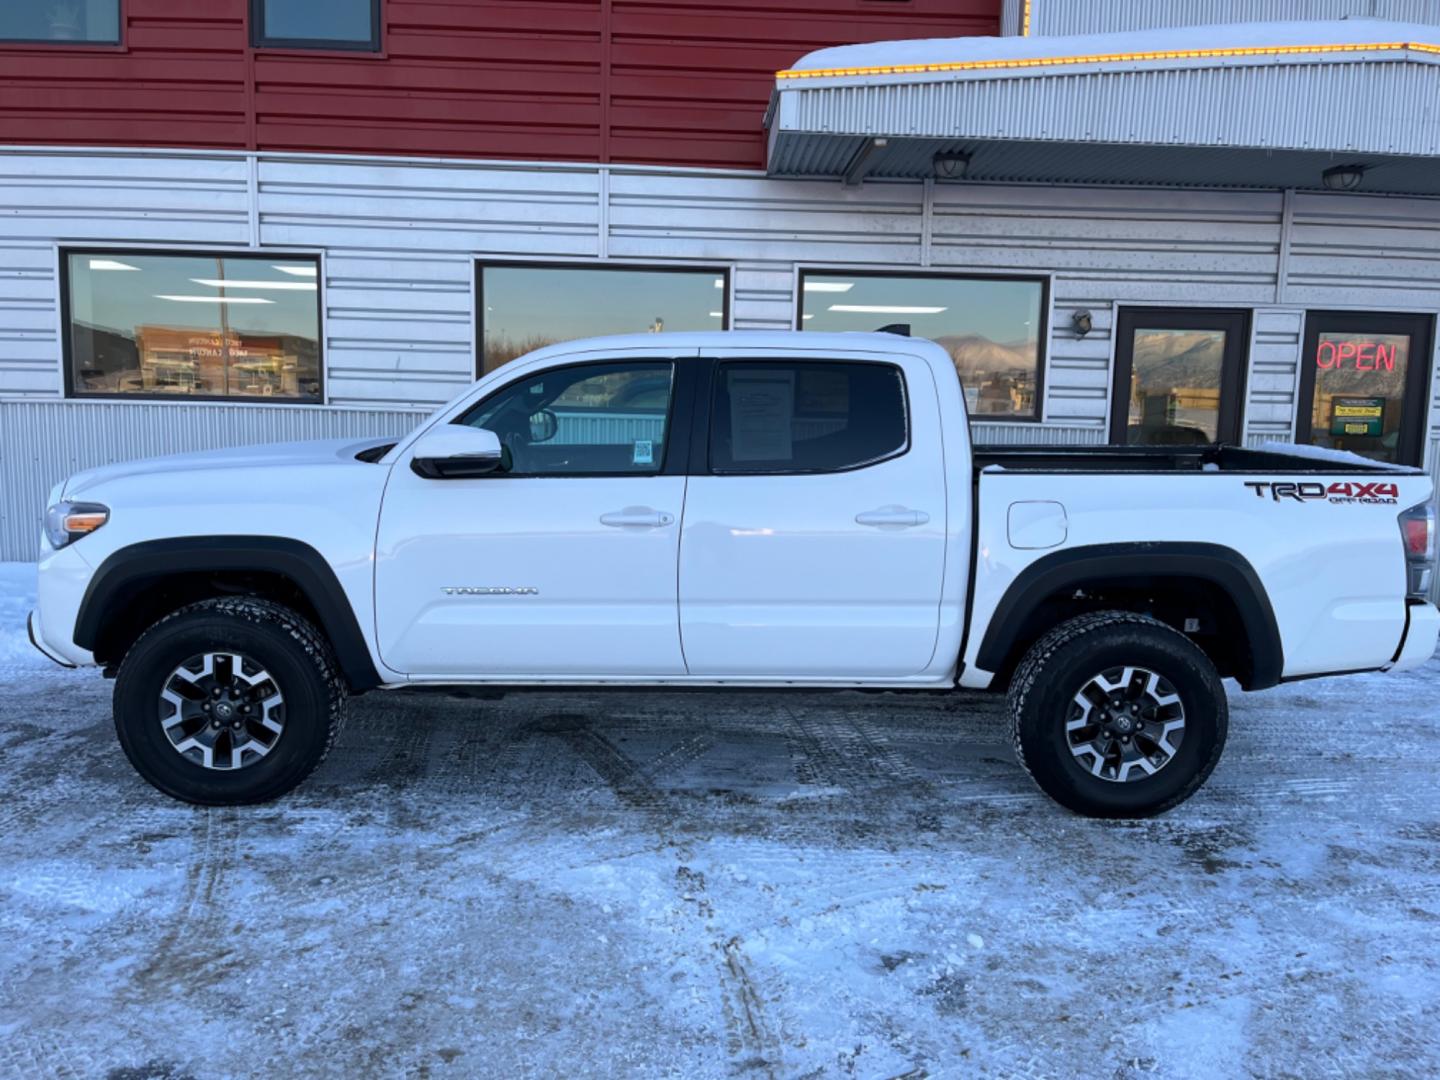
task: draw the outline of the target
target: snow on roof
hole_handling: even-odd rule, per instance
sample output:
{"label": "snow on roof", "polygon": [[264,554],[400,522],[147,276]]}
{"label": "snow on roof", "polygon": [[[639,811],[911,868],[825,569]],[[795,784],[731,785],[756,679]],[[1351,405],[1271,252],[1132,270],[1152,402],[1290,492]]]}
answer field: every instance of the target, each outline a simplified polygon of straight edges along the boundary
{"label": "snow on roof", "polygon": [[1365,47],[1411,48],[1432,53],[1440,63],[1440,27],[1365,18],[1329,21],[1241,23],[1069,36],[936,38],[877,42],[824,48],[805,55],[779,76],[800,77],[809,72],[883,74],[889,72],[867,70],[906,68],[921,66],[1038,61],[1050,59],[1095,57],[1098,63],[1119,58],[1169,53],[1210,56],[1229,50],[1314,50],[1319,53],[1370,52]]}

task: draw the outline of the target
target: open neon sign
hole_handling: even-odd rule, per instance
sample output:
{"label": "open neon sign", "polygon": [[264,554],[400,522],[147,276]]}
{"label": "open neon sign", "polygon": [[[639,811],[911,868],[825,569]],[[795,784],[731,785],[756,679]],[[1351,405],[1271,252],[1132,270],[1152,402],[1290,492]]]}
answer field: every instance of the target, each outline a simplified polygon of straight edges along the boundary
{"label": "open neon sign", "polygon": [[1398,345],[1380,342],[1348,340],[1337,341],[1321,341],[1317,347],[1316,362],[1320,369],[1350,369],[1360,371],[1395,371]]}

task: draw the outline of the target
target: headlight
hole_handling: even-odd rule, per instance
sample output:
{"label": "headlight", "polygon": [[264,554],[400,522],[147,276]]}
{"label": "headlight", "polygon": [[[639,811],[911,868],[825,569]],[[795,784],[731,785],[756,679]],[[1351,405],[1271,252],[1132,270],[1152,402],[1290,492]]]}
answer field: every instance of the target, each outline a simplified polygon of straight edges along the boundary
{"label": "headlight", "polygon": [[45,527],[48,540],[53,548],[60,549],[103,526],[109,519],[109,509],[101,504],[62,501],[51,506],[47,510]]}

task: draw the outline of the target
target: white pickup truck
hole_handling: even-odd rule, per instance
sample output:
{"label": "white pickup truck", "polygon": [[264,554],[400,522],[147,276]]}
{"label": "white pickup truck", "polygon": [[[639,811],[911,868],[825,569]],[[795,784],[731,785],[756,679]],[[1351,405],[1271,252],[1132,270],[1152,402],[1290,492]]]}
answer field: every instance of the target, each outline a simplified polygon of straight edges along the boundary
{"label": "white pickup truck", "polygon": [[543,348],[490,374],[397,442],[284,444],[119,464],[75,475],[54,490],[47,517],[31,640],[62,665],[99,665],[115,678],[114,715],[121,745],[138,771],[164,793],[204,805],[265,801],[292,789],[316,768],[337,735],[351,693],[424,684],[695,686],[1008,690],[1018,757],[1042,789],[1067,808],[1096,816],[1137,817],[1170,809],[1196,791],[1218,761],[1227,731],[1226,675],[1250,691],[1316,675],[1415,668],[1435,653],[1440,614],[1426,599],[1437,554],[1432,482],[1420,471],[1233,446],[975,450],[970,443],[965,396],[949,355],[934,343],[888,334],[727,332],[595,339]]}

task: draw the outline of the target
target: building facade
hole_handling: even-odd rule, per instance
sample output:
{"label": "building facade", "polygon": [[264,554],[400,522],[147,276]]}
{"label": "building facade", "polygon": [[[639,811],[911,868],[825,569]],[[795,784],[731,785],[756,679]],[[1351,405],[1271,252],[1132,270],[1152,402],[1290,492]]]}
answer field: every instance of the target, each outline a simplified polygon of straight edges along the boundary
{"label": "building facade", "polygon": [[731,328],[868,329],[899,322],[949,348],[965,381],[974,437],[982,443],[1304,441],[1440,470],[1440,109],[1440,0],[1204,0],[1142,5],[1106,0],[735,0],[647,5],[620,0],[443,4],[411,0],[337,0],[303,7],[274,0],[216,0],[197,15],[166,0],[85,0],[0,15],[0,558],[32,558],[47,490],[70,471],[124,458],[265,440],[400,433],[484,372],[542,341],[609,332]]}

